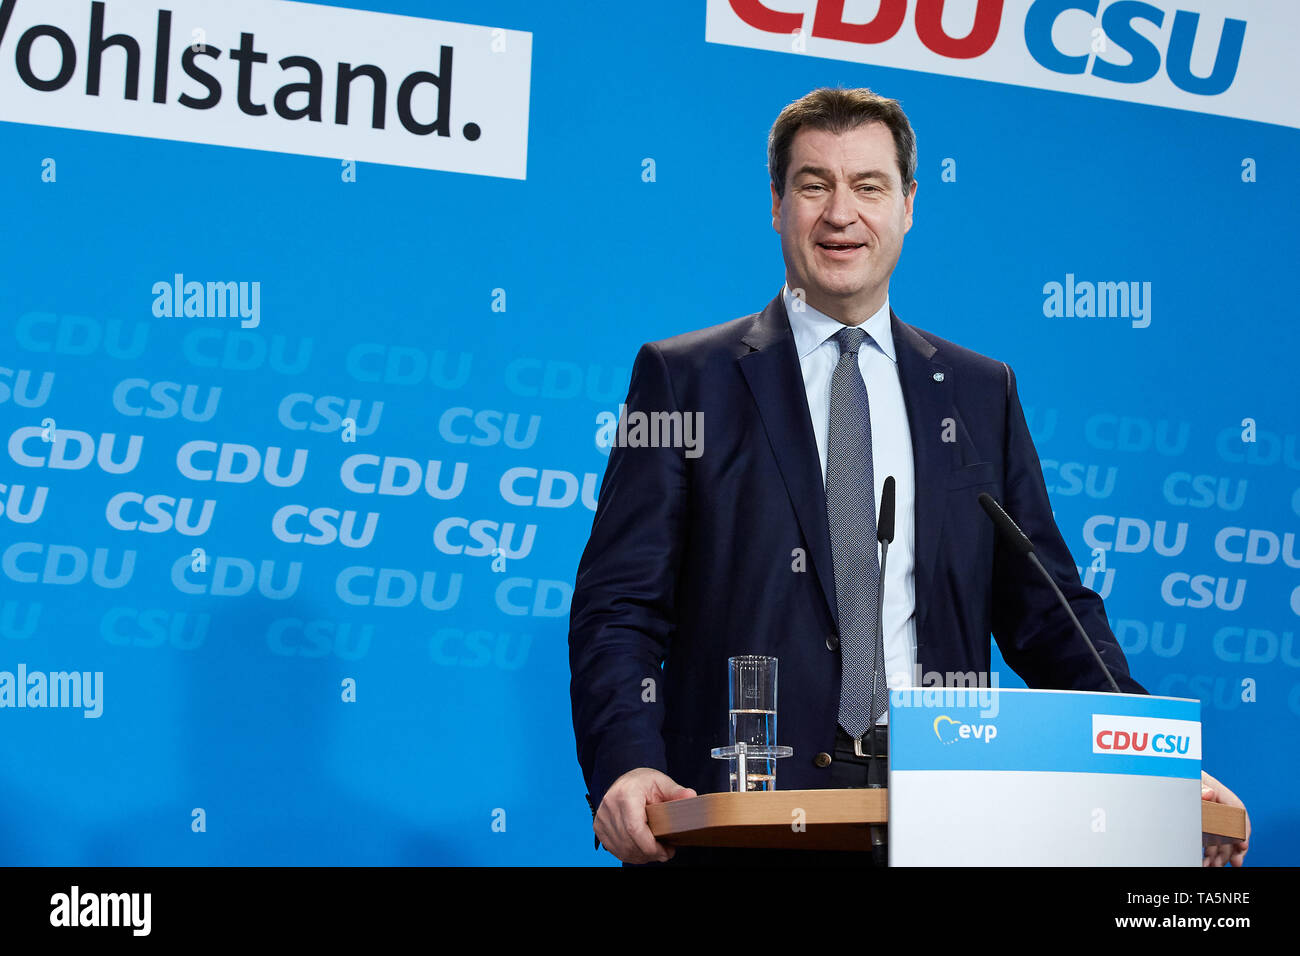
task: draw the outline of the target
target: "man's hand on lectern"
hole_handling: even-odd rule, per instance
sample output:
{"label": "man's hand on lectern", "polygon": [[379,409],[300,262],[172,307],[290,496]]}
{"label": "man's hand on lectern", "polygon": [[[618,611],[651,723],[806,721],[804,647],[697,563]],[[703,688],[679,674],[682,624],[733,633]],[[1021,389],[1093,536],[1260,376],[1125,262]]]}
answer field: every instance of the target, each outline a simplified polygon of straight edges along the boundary
{"label": "man's hand on lectern", "polygon": [[695,797],[697,793],[691,788],[682,787],[665,774],[652,768],[637,768],[622,775],[612,784],[604,796],[593,822],[595,834],[605,848],[624,863],[665,862],[675,854],[675,849],[659,843],[649,830],[645,805]]}
{"label": "man's hand on lectern", "polygon": [[[1230,862],[1235,867],[1242,866],[1248,848],[1250,833],[1250,824],[1248,813],[1246,819],[1246,834],[1243,840],[1214,845],[1206,845],[1203,850],[1203,867],[1221,867]],[[1207,773],[1202,771],[1202,799],[1220,803],[1245,809],[1242,801],[1229,789]]]}

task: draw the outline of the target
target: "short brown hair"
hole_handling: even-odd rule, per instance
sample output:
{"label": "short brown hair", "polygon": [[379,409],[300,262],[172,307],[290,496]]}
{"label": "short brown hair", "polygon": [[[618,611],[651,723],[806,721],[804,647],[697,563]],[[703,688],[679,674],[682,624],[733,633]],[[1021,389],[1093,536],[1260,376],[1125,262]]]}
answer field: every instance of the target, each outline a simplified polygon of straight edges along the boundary
{"label": "short brown hair", "polygon": [[873,122],[883,122],[892,133],[904,193],[908,191],[915,177],[917,162],[915,134],[906,115],[897,100],[881,96],[866,88],[847,89],[823,87],[815,90],[788,105],[781,111],[770,132],[768,142],[768,165],[772,183],[778,197],[783,199],[792,143],[797,132],[804,127],[822,130],[838,135]]}

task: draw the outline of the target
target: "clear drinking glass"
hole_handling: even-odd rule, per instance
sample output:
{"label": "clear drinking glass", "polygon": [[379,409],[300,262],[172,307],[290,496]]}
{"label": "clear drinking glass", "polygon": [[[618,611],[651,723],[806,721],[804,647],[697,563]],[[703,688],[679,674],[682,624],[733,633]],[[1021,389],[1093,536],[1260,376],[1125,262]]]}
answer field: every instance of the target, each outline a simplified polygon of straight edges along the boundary
{"label": "clear drinking glass", "polygon": [[729,728],[730,746],[712,750],[713,757],[730,760],[730,791],[768,791],[776,789],[776,759],[793,754],[792,748],[777,745],[777,684],[778,662],[774,656],[743,655],[729,658]]}

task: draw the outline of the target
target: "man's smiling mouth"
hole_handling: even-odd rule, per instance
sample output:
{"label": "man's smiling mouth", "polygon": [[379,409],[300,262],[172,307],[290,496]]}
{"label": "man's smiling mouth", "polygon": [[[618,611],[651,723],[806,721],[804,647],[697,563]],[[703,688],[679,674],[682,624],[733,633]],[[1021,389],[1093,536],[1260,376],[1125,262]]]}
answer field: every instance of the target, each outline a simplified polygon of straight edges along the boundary
{"label": "man's smiling mouth", "polygon": [[828,254],[839,257],[850,255],[857,250],[865,247],[865,243],[817,243],[817,246]]}

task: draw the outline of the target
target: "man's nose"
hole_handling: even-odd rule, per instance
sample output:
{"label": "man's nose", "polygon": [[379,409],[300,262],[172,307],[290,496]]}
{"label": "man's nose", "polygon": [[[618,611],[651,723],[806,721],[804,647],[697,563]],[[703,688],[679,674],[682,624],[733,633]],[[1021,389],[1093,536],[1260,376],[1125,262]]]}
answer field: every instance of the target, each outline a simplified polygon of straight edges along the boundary
{"label": "man's nose", "polygon": [[837,186],[833,192],[824,216],[828,223],[837,227],[845,227],[853,223],[857,218],[857,210],[854,200],[852,188],[845,186]]}

